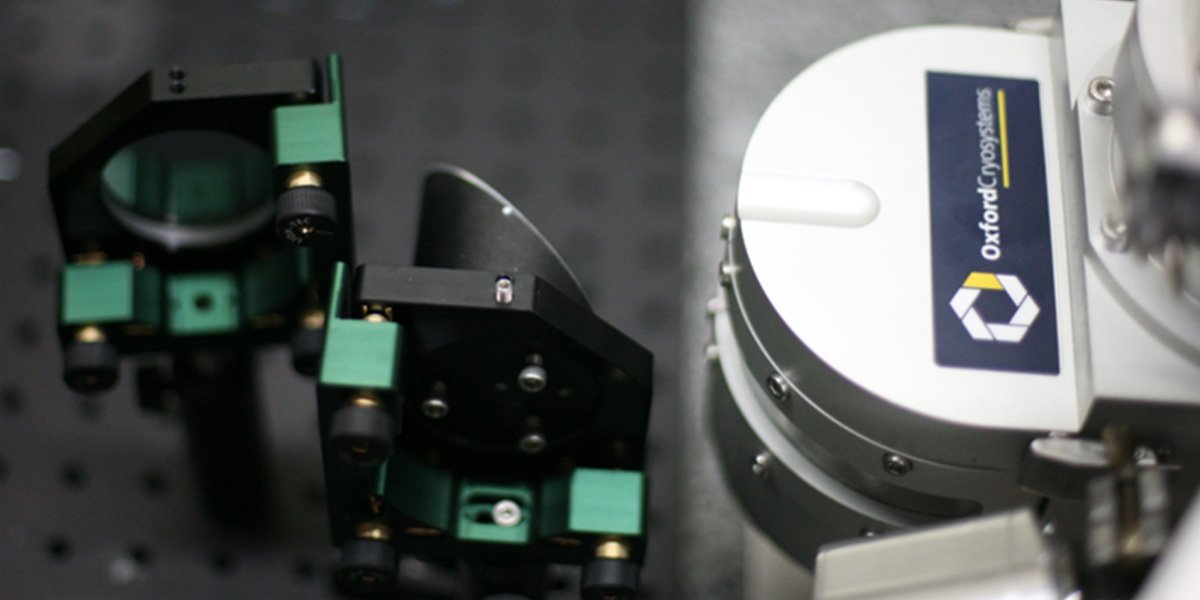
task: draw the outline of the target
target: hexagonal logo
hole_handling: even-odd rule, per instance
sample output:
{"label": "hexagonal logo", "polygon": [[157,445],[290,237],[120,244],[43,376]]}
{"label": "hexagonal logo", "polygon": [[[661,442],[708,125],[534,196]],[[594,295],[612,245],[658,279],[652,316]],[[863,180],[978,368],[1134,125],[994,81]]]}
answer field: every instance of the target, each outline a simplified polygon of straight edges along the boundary
{"label": "hexagonal logo", "polygon": [[[1016,275],[984,272],[971,272],[949,303],[972,338],[977,341],[1009,343],[1014,344],[1021,342],[1039,314],[1040,309]],[[983,319],[974,306],[983,293],[1005,292],[1015,307],[1013,314],[1007,323],[988,322]]]}

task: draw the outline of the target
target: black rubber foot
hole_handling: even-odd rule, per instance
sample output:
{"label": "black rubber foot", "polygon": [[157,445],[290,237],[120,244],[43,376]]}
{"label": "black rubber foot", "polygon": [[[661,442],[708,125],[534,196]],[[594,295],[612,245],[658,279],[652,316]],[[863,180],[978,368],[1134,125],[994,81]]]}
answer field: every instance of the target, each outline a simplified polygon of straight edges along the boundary
{"label": "black rubber foot", "polygon": [[292,363],[295,370],[300,374],[314,378],[318,373],[320,366],[324,343],[324,331],[320,329],[299,329],[292,335],[290,343],[292,354]]}
{"label": "black rubber foot", "polygon": [[340,458],[349,465],[361,468],[375,468],[390,455],[395,434],[394,419],[386,412],[379,408],[359,406],[346,406],[336,412],[332,420],[330,432],[330,440]]}
{"label": "black rubber foot", "polygon": [[639,585],[640,568],[634,563],[627,560],[611,559],[595,559],[585,565],[582,573],[581,590],[581,595],[584,600],[633,600],[636,596]]}
{"label": "black rubber foot", "polygon": [[353,595],[368,596],[382,594],[395,590],[397,577],[397,558],[392,544],[386,541],[367,539],[355,539],[346,543],[342,549],[342,555],[336,575],[339,583],[346,592]]}
{"label": "black rubber foot", "polygon": [[113,387],[117,383],[119,362],[117,352],[114,346],[107,342],[72,342],[66,347],[64,357],[64,378],[67,385],[73,390],[83,393],[96,393]]}
{"label": "black rubber foot", "polygon": [[316,242],[322,238],[335,235],[337,225],[337,203],[332,194],[321,188],[313,186],[302,186],[286,190],[277,200],[275,225],[276,233],[281,239],[297,245],[307,245]]}

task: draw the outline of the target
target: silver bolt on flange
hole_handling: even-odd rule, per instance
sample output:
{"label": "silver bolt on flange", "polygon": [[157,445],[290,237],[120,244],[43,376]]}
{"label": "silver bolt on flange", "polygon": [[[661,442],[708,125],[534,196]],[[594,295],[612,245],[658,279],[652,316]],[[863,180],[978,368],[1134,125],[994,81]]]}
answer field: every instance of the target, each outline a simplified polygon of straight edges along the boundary
{"label": "silver bolt on flange", "polygon": [[725,214],[721,220],[721,231],[720,235],[722,240],[728,241],[732,236],[733,231],[736,229],[738,222],[737,218],[730,214]]}
{"label": "silver bolt on flange", "polygon": [[765,480],[770,478],[772,456],[769,452],[763,451],[754,456],[751,465],[751,470],[754,475],[759,478]]}
{"label": "silver bolt on flange", "polygon": [[1102,115],[1110,115],[1113,110],[1113,102],[1115,91],[1115,85],[1113,79],[1107,76],[1099,76],[1094,78],[1089,82],[1087,90],[1086,105],[1092,112]]}
{"label": "silver bolt on flange", "polygon": [[895,453],[886,453],[883,458],[883,467],[886,472],[894,476],[906,476],[912,469],[912,464],[910,460]]}
{"label": "silver bolt on flange", "polygon": [[726,261],[722,260],[719,265],[718,271],[719,275],[719,280],[721,285],[727,287],[731,285],[735,268]]}
{"label": "silver bolt on flange", "polygon": [[724,300],[719,296],[715,296],[706,301],[706,312],[710,317],[726,309]]}
{"label": "silver bolt on flange", "polygon": [[1127,251],[1130,245],[1128,227],[1124,221],[1110,214],[1106,214],[1101,220],[1100,225],[1100,230],[1105,242],[1105,246],[1109,251],[1121,253]]}

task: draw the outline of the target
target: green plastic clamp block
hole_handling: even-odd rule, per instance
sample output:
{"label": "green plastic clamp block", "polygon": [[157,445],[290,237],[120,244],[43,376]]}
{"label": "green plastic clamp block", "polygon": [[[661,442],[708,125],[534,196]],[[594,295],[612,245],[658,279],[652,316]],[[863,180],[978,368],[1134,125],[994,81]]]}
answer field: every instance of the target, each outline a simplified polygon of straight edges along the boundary
{"label": "green plastic clamp block", "polygon": [[645,483],[643,472],[636,471],[578,468],[568,475],[548,479],[542,487],[542,536],[599,535],[641,536],[643,532]]}
{"label": "green plastic clamp block", "polygon": [[146,267],[139,270],[131,261],[113,261],[97,264],[77,264],[67,265],[62,272],[60,321],[64,326],[115,323],[130,323],[159,325],[162,319],[161,300],[161,273],[152,267]]}
{"label": "green plastic clamp block", "polygon": [[402,331],[398,324],[389,322],[378,323],[351,319],[332,319],[328,323],[319,384],[323,386],[392,390],[398,384]]}
{"label": "green plastic clamp block", "polygon": [[320,385],[358,389],[394,390],[399,382],[403,334],[403,328],[395,322],[375,322],[344,318],[348,311],[346,281],[346,265],[340,262],[335,264],[330,293],[328,315],[335,316],[327,321],[326,338],[319,381]]}
{"label": "green plastic clamp block", "polygon": [[239,292],[237,278],[232,272],[218,271],[172,275],[167,278],[168,313],[169,317],[168,324],[171,333],[177,335],[197,335],[235,333],[240,327]]}
{"label": "green plastic clamp block", "polygon": [[314,165],[325,163],[346,161],[346,149],[343,120],[341,69],[340,57],[331,54],[328,61],[329,70],[330,102],[319,104],[307,104],[281,107],[276,109],[273,114],[275,165]]}
{"label": "green plastic clamp block", "polygon": [[[458,524],[455,533],[457,538],[462,540],[493,543],[524,544],[530,540],[531,525],[530,521],[534,511],[534,506],[532,489],[524,483],[501,484],[462,480],[460,484],[458,498]],[[493,518],[493,511],[497,503],[508,501],[516,504],[520,511],[520,515],[514,524],[504,525],[497,523]]]}
{"label": "green plastic clamp block", "polygon": [[398,451],[389,459],[387,467],[387,483],[384,495],[386,502],[406,517],[423,526],[445,531],[450,530],[452,509],[454,500],[454,479],[451,473],[420,461],[402,451]]}

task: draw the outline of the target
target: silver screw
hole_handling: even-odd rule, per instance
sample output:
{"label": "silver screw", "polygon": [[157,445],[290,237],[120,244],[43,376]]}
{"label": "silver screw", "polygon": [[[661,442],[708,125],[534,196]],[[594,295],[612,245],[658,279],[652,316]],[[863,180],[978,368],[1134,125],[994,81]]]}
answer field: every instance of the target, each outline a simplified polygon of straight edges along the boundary
{"label": "silver screw", "polygon": [[497,304],[507,305],[513,303],[514,292],[512,279],[506,276],[502,276],[496,279],[494,289],[494,299]]}
{"label": "silver screw", "polygon": [[912,464],[908,459],[895,453],[886,453],[883,458],[883,466],[886,472],[894,476],[905,476],[912,470]]}
{"label": "silver screw", "polygon": [[859,533],[859,537],[869,538],[877,537],[878,533],[872,527],[868,526],[861,529]]}
{"label": "silver screw", "polygon": [[721,220],[721,239],[726,241],[730,239],[734,230],[738,223],[737,218],[729,214],[725,214]]}
{"label": "silver screw", "polygon": [[765,480],[770,478],[770,465],[772,460],[772,456],[769,452],[763,451],[754,456],[751,466],[751,470],[754,475],[759,478]]}
{"label": "silver screw", "polygon": [[790,396],[790,390],[784,377],[778,373],[773,373],[766,379],[766,387],[771,397],[778,402],[783,402],[788,400]]}
{"label": "silver screw", "polygon": [[426,399],[421,405],[422,413],[427,417],[433,419],[440,419],[445,417],[448,413],[450,408],[447,402],[437,397]]}
{"label": "silver screw", "polygon": [[715,343],[708,343],[704,348],[704,352],[705,360],[709,362],[716,362],[720,358],[719,349]]}
{"label": "silver screw", "polygon": [[542,391],[546,386],[548,376],[546,370],[542,366],[542,359],[540,355],[536,354],[532,354],[527,359],[527,366],[521,370],[518,376],[518,384],[521,389],[529,393],[537,393]]}
{"label": "silver screw", "polygon": [[1107,214],[1101,219],[1100,230],[1105,241],[1105,245],[1108,250],[1114,252],[1125,252],[1129,247],[1129,237],[1128,228],[1125,222],[1116,217],[1111,214]]}
{"label": "silver screw", "polygon": [[1137,466],[1142,467],[1152,467],[1158,465],[1158,456],[1151,448],[1144,446],[1138,446],[1133,453],[1133,459]]}
{"label": "silver screw", "polygon": [[706,301],[706,311],[708,315],[715,315],[725,309],[725,304],[723,299],[719,296],[715,296]]}
{"label": "silver screw", "polygon": [[719,280],[721,285],[727,287],[732,284],[733,275],[735,270],[733,266],[726,261],[722,260],[719,265]]}
{"label": "silver screw", "polygon": [[504,527],[514,527],[521,523],[523,516],[521,508],[517,503],[511,500],[501,500],[494,505],[491,512],[494,524]]}
{"label": "silver screw", "polygon": [[1105,76],[1099,76],[1089,81],[1087,92],[1087,105],[1090,110],[1097,114],[1104,115],[1112,114],[1113,106],[1112,106],[1115,90],[1114,82],[1111,77]]}
{"label": "silver screw", "polygon": [[518,446],[521,452],[528,454],[536,454],[541,452],[545,447],[547,442],[543,436],[538,433],[530,433],[520,439]]}

